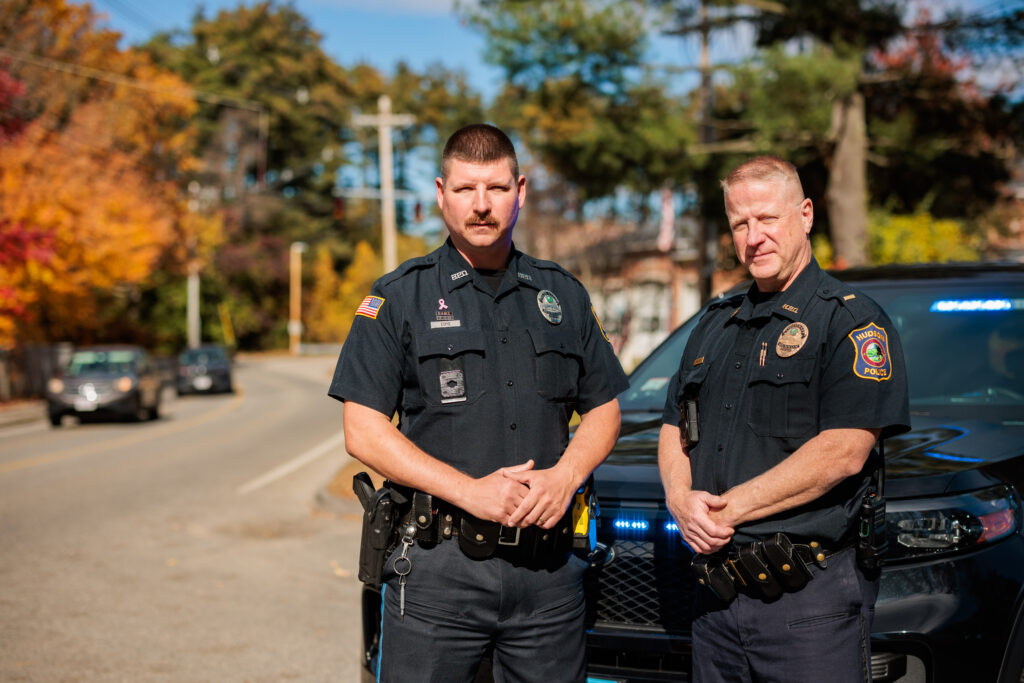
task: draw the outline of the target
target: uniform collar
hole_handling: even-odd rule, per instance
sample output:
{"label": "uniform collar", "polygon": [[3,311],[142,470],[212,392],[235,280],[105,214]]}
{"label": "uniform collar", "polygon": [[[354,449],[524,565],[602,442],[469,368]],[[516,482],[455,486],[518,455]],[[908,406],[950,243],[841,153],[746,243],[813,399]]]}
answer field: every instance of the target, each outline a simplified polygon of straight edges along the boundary
{"label": "uniform collar", "polygon": [[[788,288],[774,297],[770,305],[757,311],[759,315],[775,315],[793,321],[800,320],[811,298],[816,292],[822,271],[813,256],[809,263],[798,275]],[[741,304],[734,315],[738,319],[748,320],[754,317],[755,305],[751,295],[755,292],[756,285],[752,284]]]}
{"label": "uniform collar", "polygon": [[[450,292],[470,283],[475,283],[478,288],[490,294],[494,294],[490,286],[482,282],[476,282],[478,275],[475,270],[454,246],[449,237],[440,250],[440,270],[446,291]],[[515,288],[520,284],[539,289],[537,271],[526,255],[516,249],[513,243],[507,270],[497,294],[498,297],[505,292]]]}

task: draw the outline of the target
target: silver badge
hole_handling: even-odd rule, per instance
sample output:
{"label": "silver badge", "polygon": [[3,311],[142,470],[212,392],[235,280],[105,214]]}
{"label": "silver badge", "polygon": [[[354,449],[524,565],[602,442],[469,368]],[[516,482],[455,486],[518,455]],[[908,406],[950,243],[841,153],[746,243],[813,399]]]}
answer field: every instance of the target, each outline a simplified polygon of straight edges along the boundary
{"label": "silver badge", "polygon": [[439,375],[442,403],[444,404],[467,401],[464,374],[461,369],[453,369],[451,370],[442,370]]}
{"label": "silver badge", "polygon": [[540,290],[537,296],[537,302],[539,310],[545,319],[552,324],[557,325],[561,322],[562,316],[562,310],[556,296],[549,290]]}

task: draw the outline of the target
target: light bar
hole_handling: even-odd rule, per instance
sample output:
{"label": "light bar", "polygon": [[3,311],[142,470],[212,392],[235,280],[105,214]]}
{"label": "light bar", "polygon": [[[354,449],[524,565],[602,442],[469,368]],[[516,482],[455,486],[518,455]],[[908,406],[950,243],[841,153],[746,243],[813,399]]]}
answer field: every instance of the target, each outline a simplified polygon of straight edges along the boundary
{"label": "light bar", "polygon": [[646,531],[649,527],[649,521],[642,519],[630,519],[620,518],[614,520],[613,524],[616,529],[621,530]]}
{"label": "light bar", "polygon": [[1021,308],[1021,300],[1014,300],[1003,298],[994,298],[990,299],[936,300],[930,307],[930,312],[946,313],[965,312],[985,312],[1006,311]]}
{"label": "light bar", "polygon": [[666,531],[670,533],[674,532],[678,532],[680,531],[677,523],[673,521],[670,521],[665,523],[664,527]]}

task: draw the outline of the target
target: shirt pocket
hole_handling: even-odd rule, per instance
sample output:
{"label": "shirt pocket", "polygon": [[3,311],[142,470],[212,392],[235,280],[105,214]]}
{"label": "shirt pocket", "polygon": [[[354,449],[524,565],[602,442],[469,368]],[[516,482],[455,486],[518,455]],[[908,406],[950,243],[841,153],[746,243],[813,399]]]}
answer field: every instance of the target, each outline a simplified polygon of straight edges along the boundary
{"label": "shirt pocket", "polygon": [[754,366],[748,386],[751,393],[751,405],[749,425],[756,435],[780,438],[799,438],[811,436],[817,431],[818,406],[816,373],[817,357],[803,357],[798,359],[790,358],[772,358],[763,366]]}
{"label": "shirt pocket", "polygon": [[463,329],[432,330],[416,340],[417,373],[421,394],[426,404],[452,406],[472,404],[485,393],[485,339],[482,331]]}
{"label": "shirt pocket", "polygon": [[537,391],[545,399],[555,401],[570,401],[577,398],[579,381],[583,365],[583,355],[582,344],[575,330],[571,326],[547,329],[526,329],[532,341],[535,354],[534,366]]}

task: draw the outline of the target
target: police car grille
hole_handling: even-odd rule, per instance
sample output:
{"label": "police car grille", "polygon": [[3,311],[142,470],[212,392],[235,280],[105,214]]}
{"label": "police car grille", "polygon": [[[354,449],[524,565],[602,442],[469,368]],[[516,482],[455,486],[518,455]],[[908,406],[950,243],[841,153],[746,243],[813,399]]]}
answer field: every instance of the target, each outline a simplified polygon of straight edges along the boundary
{"label": "police car grille", "polygon": [[626,625],[634,627],[647,627],[677,635],[689,635],[693,583],[688,569],[689,553],[679,549],[679,543],[670,544],[617,538],[613,543],[614,557],[601,567],[591,569],[586,578],[588,613],[589,624]]}

